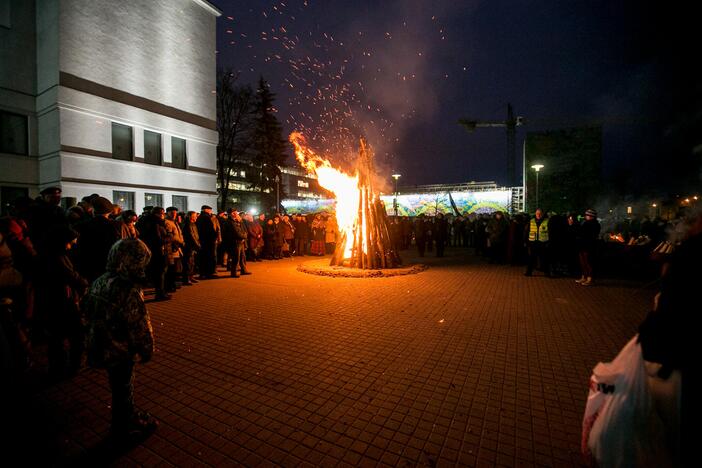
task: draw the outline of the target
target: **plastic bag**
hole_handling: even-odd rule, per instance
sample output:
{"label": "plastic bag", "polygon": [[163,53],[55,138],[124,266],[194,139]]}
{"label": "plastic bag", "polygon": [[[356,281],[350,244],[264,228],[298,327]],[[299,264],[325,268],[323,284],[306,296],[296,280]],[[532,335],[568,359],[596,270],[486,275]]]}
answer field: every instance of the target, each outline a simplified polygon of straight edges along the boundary
{"label": "plastic bag", "polygon": [[613,361],[606,363],[597,363],[590,379],[590,388],[582,424],[582,434],[581,449],[586,457],[594,459],[600,467],[651,466],[666,458],[660,443],[661,423],[652,410],[652,402],[645,365],[640,344],[636,343],[638,334],[628,342]]}

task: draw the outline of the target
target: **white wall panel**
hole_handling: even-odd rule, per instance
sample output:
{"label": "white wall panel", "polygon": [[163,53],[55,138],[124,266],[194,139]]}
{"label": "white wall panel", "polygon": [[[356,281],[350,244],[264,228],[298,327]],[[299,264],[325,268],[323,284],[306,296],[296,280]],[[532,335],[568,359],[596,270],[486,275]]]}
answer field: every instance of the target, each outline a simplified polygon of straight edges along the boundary
{"label": "white wall panel", "polygon": [[215,190],[215,175],[158,166],[154,166],[143,163],[124,161],[98,157],[81,155],[65,152],[61,152],[61,176],[65,178],[101,181],[108,181],[112,183],[120,183],[169,188],[179,188],[187,190],[194,190],[204,192],[211,192]]}
{"label": "white wall panel", "polygon": [[[60,70],[101,84],[214,120],[216,112],[214,95],[216,62],[216,40],[215,15],[191,0],[125,0],[117,2],[113,0],[61,0]],[[97,50],[100,57],[96,61]]]}

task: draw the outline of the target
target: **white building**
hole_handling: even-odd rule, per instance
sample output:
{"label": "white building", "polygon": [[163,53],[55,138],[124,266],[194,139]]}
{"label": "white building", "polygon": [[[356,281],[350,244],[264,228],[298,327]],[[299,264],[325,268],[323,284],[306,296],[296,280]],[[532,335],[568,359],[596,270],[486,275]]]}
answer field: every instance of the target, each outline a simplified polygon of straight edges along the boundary
{"label": "white building", "polygon": [[123,206],[140,211],[145,205],[176,206],[182,209],[199,210],[201,204],[216,205],[216,35],[216,18],[222,13],[205,0],[0,0],[0,189],[0,201],[5,205],[18,195],[36,196],[43,187],[58,185],[69,200],[97,193]]}

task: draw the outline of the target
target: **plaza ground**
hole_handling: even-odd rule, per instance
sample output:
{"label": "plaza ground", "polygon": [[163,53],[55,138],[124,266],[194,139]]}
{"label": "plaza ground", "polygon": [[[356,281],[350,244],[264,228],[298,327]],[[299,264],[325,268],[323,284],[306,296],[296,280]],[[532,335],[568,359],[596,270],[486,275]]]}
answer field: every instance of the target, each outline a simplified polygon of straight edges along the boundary
{"label": "plaza ground", "polygon": [[[605,279],[592,287],[582,287],[569,278],[524,277],[522,267],[491,265],[459,249],[448,250],[446,258],[425,257],[429,269],[418,274],[385,278],[333,278],[299,273],[295,266],[311,257],[249,264],[253,275],[236,279],[224,277],[179,290],[170,302],[148,303],[158,348],[151,362],[137,368],[135,391],[137,404],[162,421],[156,433],[138,447],[117,453],[104,448],[108,432],[110,395],[105,373],[87,369],[71,380],[26,392],[26,411],[16,447],[35,447],[22,456],[55,464],[190,465],[425,466],[576,466],[584,464],[579,451],[581,422],[591,370],[598,361],[611,359],[631,337],[651,305],[656,285]],[[405,252],[405,262],[419,261]]]}

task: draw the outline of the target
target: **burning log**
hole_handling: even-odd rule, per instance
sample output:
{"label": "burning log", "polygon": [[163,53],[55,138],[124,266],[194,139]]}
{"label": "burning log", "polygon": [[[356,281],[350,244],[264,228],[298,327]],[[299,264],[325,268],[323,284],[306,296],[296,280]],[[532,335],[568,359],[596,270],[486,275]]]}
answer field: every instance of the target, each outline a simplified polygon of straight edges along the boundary
{"label": "burning log", "polygon": [[[330,262],[332,266],[341,265],[364,269],[392,268],[401,265],[401,260],[390,237],[388,225],[388,219],[384,205],[374,191],[372,185],[373,173],[373,155],[365,140],[361,138],[359,157],[357,165],[359,195],[358,212],[353,233],[353,239],[349,239],[344,234],[338,244]],[[352,246],[350,258],[344,254],[347,250],[346,243],[350,241]]]}
{"label": "burning log", "polygon": [[341,237],[331,258],[330,266],[345,266],[363,269],[376,269],[397,267],[402,263],[389,235],[388,220],[384,205],[374,191],[372,185],[373,173],[373,154],[365,140],[361,138],[356,177],[351,177],[332,167],[329,161],[318,156],[307,146],[304,138],[299,132],[293,132],[289,139],[293,143],[298,160],[308,171],[317,175],[320,185],[334,193],[337,200],[336,211],[337,223],[340,229]]}

